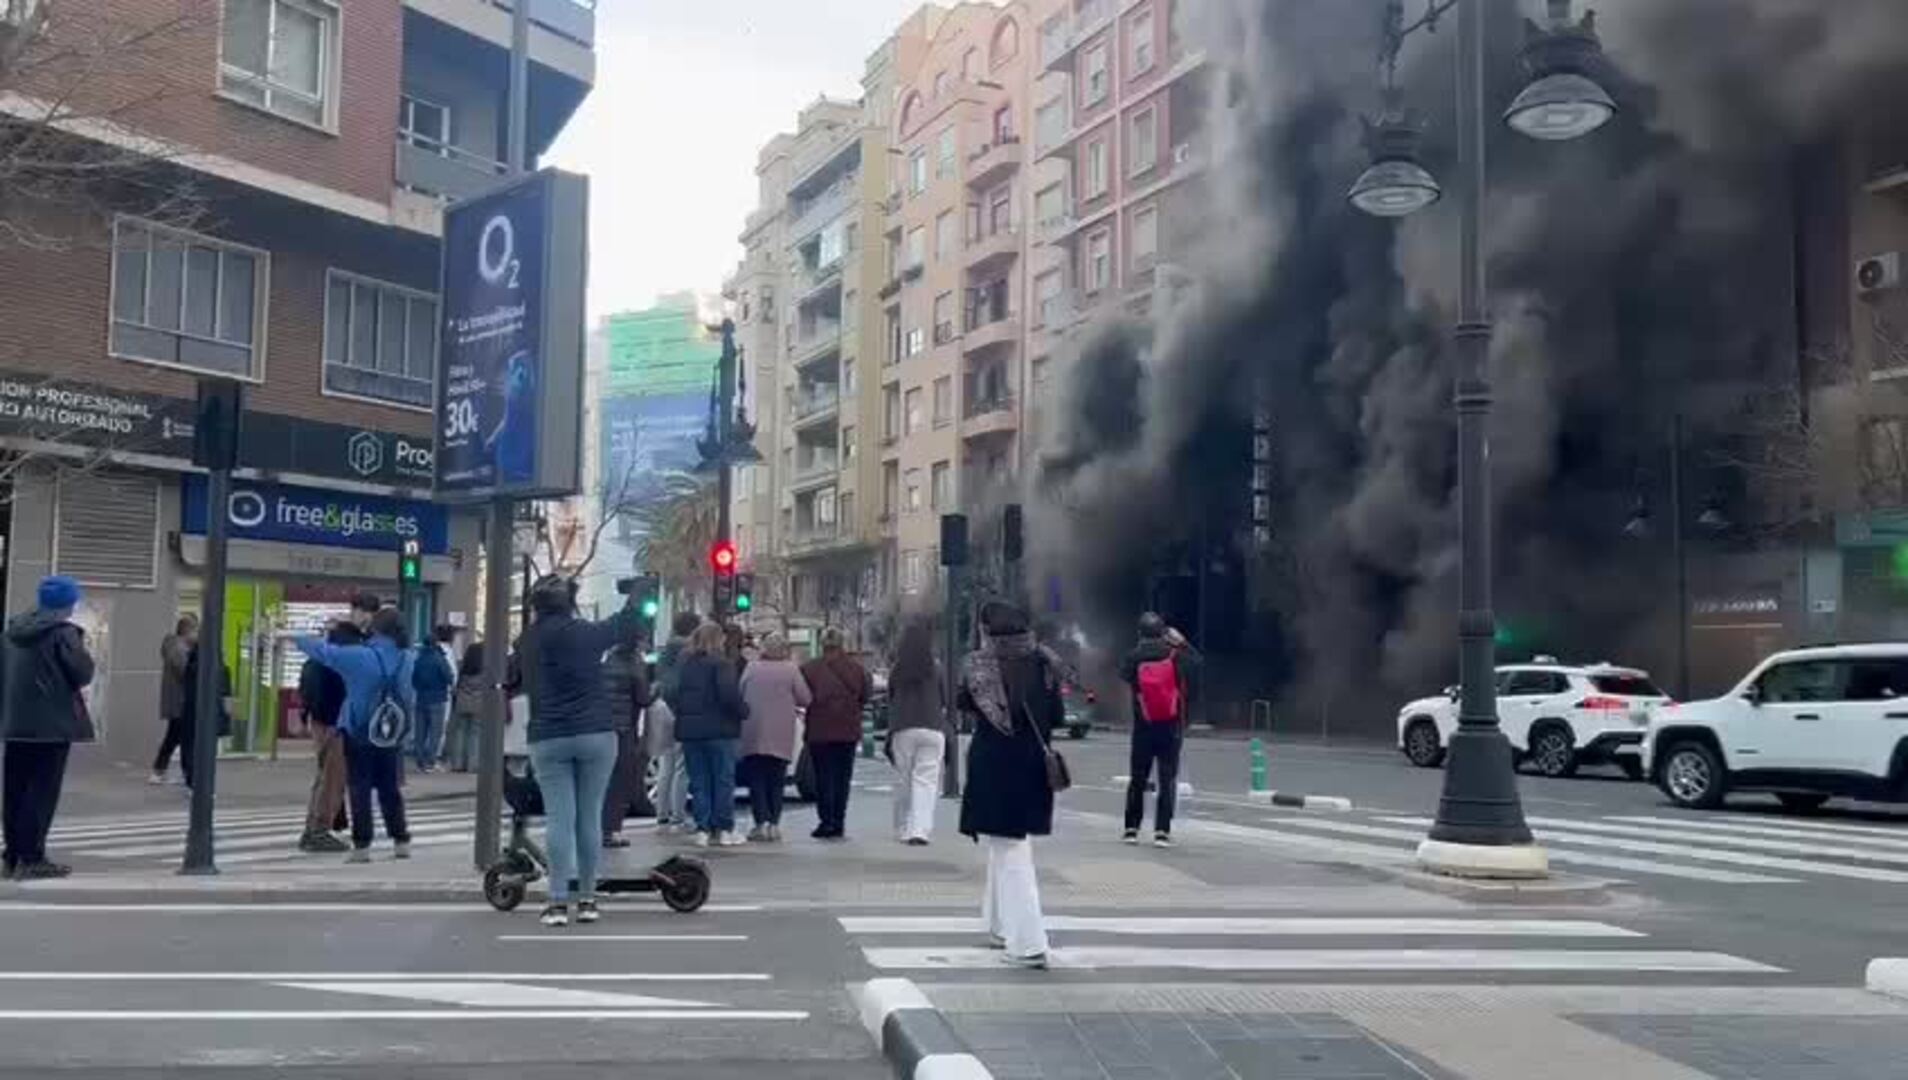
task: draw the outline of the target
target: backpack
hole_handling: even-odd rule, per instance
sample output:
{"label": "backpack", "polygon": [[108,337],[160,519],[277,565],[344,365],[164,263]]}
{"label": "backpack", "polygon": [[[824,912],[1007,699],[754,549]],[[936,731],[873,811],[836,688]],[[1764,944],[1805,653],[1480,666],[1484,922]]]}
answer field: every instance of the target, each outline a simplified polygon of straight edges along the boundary
{"label": "backpack", "polygon": [[1137,691],[1142,718],[1149,723],[1174,723],[1181,717],[1182,696],[1176,660],[1172,654],[1162,659],[1142,662],[1137,667]]}
{"label": "backpack", "polygon": [[381,678],[379,696],[367,723],[366,736],[371,745],[384,750],[402,746],[410,730],[410,716],[397,692],[395,674],[387,670],[381,654],[373,647],[372,652],[378,662]]}

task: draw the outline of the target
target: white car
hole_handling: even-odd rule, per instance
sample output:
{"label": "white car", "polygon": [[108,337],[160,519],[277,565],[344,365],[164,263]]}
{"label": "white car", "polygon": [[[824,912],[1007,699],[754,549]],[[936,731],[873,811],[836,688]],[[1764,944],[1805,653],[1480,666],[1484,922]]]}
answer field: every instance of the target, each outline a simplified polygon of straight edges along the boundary
{"label": "white car", "polygon": [[1877,801],[1908,802],[1908,644],[1875,644],[1811,648],[1778,653],[1766,659],[1724,697],[1657,710],[1644,745],[1644,759],[1651,778],[1676,806],[1703,809],[1719,807],[1730,792],[1759,791],[1775,793],[1786,808],[1799,812],[1814,810],[1835,796]]}
{"label": "white car", "polygon": [[[1653,712],[1670,701],[1643,670],[1602,664],[1576,666],[1540,657],[1535,663],[1498,666],[1496,684],[1499,724],[1521,761],[1527,761],[1546,777],[1569,777],[1582,765],[1615,764],[1634,780],[1645,775],[1639,750]],[[1425,768],[1440,766],[1458,723],[1457,687],[1439,696],[1411,702],[1400,711],[1397,719],[1398,745],[1412,763]]]}

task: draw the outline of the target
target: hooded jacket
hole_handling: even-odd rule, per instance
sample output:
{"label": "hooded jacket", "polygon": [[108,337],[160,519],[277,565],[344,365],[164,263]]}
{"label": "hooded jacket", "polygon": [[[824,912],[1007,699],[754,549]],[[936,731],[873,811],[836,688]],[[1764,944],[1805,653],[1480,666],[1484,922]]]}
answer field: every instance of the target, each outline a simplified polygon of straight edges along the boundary
{"label": "hooded jacket", "polygon": [[92,682],[95,665],[86,648],[83,631],[61,614],[41,609],[18,615],[8,622],[5,633],[4,716],[0,720],[0,736],[9,741],[44,743],[92,742],[97,735],[80,691]]}
{"label": "hooded jacket", "polygon": [[620,644],[637,645],[645,621],[635,607],[626,607],[607,619],[596,623],[569,614],[540,616],[519,639],[517,647],[523,685],[529,696],[531,711],[526,735],[531,744],[559,738],[614,731],[614,721],[604,688],[603,657],[608,650]]}
{"label": "hooded jacket", "polygon": [[295,638],[294,644],[308,656],[334,671],[344,680],[346,695],[339,726],[346,736],[358,742],[368,741],[369,722],[388,685],[391,693],[409,714],[415,719],[416,696],[413,684],[414,652],[401,648],[389,637],[374,636],[364,645],[334,645],[316,637]]}

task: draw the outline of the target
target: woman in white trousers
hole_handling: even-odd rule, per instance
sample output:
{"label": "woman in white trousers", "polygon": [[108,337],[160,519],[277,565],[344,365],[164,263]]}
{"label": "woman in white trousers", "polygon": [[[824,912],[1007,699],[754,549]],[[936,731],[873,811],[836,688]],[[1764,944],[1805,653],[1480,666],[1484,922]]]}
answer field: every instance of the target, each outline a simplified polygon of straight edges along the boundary
{"label": "woman in white trousers", "polygon": [[942,669],[933,656],[930,628],[924,622],[913,622],[904,627],[889,680],[889,722],[888,755],[898,774],[894,795],[894,824],[896,839],[913,847],[929,844],[934,828],[935,806],[940,794],[943,759],[949,729]]}
{"label": "woman in white trousers", "polygon": [[957,702],[960,713],[971,721],[974,734],[968,753],[968,782],[962,795],[961,832],[980,841],[987,854],[987,882],[981,910],[993,945],[1005,951],[1007,962],[1020,967],[1046,969],[1049,949],[1033,856],[1033,837],[1051,834],[1055,798],[1045,769],[1049,733],[1063,718],[1059,675],[1045,652],[1035,646],[1025,613],[1010,605],[994,603],[982,609],[986,646],[966,659]]}

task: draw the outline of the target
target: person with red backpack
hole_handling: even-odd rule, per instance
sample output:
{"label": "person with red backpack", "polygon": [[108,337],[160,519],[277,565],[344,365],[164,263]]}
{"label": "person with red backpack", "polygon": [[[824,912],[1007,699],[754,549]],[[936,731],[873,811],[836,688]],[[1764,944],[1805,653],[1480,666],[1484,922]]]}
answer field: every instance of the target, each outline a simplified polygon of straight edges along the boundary
{"label": "person with red backpack", "polygon": [[1121,677],[1132,689],[1132,738],[1123,841],[1138,844],[1148,781],[1157,765],[1158,783],[1154,844],[1158,847],[1172,847],[1171,829],[1175,806],[1182,745],[1187,718],[1187,688],[1200,657],[1183,635],[1167,625],[1159,614],[1148,612],[1139,621],[1139,642],[1121,664]]}

